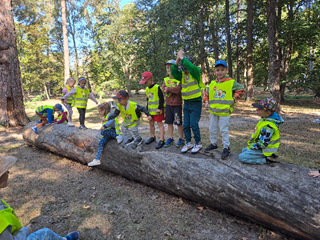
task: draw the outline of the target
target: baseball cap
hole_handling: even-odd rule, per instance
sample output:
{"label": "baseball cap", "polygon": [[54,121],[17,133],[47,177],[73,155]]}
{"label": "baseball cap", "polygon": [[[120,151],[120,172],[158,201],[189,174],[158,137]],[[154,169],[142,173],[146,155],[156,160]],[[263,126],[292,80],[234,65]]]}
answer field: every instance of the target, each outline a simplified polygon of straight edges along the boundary
{"label": "baseball cap", "polygon": [[258,103],[256,103],[252,104],[253,107],[266,110],[273,112],[276,112],[278,108],[278,103],[274,100],[270,98],[267,98],[262,100]]}
{"label": "baseball cap", "polygon": [[171,64],[173,64],[171,65],[175,64],[175,60],[171,59],[172,60],[168,60],[164,65]]}
{"label": "baseball cap", "polygon": [[62,112],[64,111],[61,104],[57,104],[53,107],[59,108],[57,109]]}
{"label": "baseball cap", "polygon": [[111,98],[115,99],[128,99],[129,98],[129,94],[124,90],[121,90],[116,94],[117,95]]}
{"label": "baseball cap", "polygon": [[215,62],[215,67],[219,66],[217,65],[222,65],[227,68],[227,64],[226,61],[222,60],[219,60]]}
{"label": "baseball cap", "polygon": [[152,73],[150,72],[145,72],[142,74],[141,81],[139,83],[140,85],[144,84],[147,80],[153,77]]}

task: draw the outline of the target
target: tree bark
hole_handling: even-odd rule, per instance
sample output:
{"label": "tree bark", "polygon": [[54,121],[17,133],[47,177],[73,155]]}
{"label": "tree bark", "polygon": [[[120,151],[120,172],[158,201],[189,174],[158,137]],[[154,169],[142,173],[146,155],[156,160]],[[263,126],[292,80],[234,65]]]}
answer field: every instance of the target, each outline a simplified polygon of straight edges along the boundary
{"label": "tree bark", "polygon": [[205,44],[204,40],[205,36],[204,31],[204,8],[202,4],[201,4],[199,12],[199,21],[200,41],[200,60],[202,79],[203,83],[206,84],[207,80],[206,81],[205,66],[205,54],[206,56],[205,49]]}
{"label": "tree bark", "polygon": [[240,47],[241,41],[241,34],[240,23],[241,5],[241,0],[237,0],[237,82],[240,83],[241,71],[240,67],[241,57],[240,51],[241,45]]}
{"label": "tree bark", "polygon": [[23,103],[24,96],[23,87],[16,43],[16,37],[15,33],[13,11],[11,3],[11,0],[1,0],[0,3],[0,74],[0,125],[6,126],[6,128],[26,125],[30,121],[25,112],[24,101]]}
{"label": "tree bark", "polygon": [[229,76],[231,77],[233,76],[232,65],[231,45],[231,39],[230,28],[229,5],[229,0],[227,0],[225,1],[226,17],[226,22],[227,40],[227,46],[228,64]]}
{"label": "tree bark", "polygon": [[64,60],[64,82],[66,85],[66,81],[70,76],[70,66],[69,57],[68,38],[67,24],[66,9],[66,0],[61,0],[61,7],[62,25],[63,34]]}
{"label": "tree bark", "polygon": [[[105,144],[101,159],[102,164],[97,167],[112,172],[134,181],[140,182],[167,192],[205,205],[254,222],[272,230],[276,230],[298,239],[310,240],[319,239],[320,222],[319,218],[320,206],[318,180],[310,178],[307,173],[309,169],[294,165],[279,163],[273,167],[269,165],[256,166],[244,164],[237,160],[237,155],[232,154],[229,160],[220,160],[220,152],[216,151],[210,154],[201,153],[195,154],[181,154],[177,147],[164,148],[154,151],[156,142],[149,145],[141,144],[135,151],[124,145],[118,145],[114,139]],[[28,145],[32,145],[72,159],[81,163],[86,164],[94,159],[101,136],[98,130],[89,129],[85,131],[69,127],[65,124],[45,126],[38,129],[39,135],[34,133],[30,128],[34,123],[26,125],[23,135],[25,141]]]}
{"label": "tree bark", "polygon": [[253,30],[252,26],[253,22],[253,0],[248,0],[247,3],[247,97],[246,101],[249,102],[253,100],[254,98],[254,87],[253,68],[253,36],[252,32]]}
{"label": "tree bark", "polygon": [[277,1],[275,0],[267,0],[267,22],[268,34],[269,56],[269,81],[270,93],[270,97],[275,100],[280,104],[280,69],[279,54],[278,33],[277,26],[276,5]]}

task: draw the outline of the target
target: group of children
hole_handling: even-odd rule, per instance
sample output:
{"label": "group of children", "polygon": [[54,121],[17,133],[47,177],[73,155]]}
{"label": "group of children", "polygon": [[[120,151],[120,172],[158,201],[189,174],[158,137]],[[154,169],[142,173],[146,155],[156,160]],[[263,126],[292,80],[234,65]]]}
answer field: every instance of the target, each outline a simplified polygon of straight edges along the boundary
{"label": "group of children", "polygon": [[[121,89],[114,98],[118,103],[111,102],[100,104],[98,108],[99,113],[103,118],[101,130],[102,138],[100,142],[97,154],[94,160],[87,165],[94,166],[101,164],[100,157],[104,146],[110,139],[115,138],[119,144],[125,139],[124,143],[134,149],[143,142],[138,130],[141,113],[143,113],[148,117],[151,136],[146,140],[145,145],[156,141],[155,130],[155,122],[158,126],[160,131],[160,138],[155,148],[169,147],[174,142],[173,133],[174,125],[178,126],[179,140],[174,144],[178,147],[182,147],[181,153],[187,153],[190,149],[192,153],[197,153],[202,148],[201,135],[199,125],[203,102],[210,113],[210,120],[209,131],[211,144],[203,150],[207,152],[218,148],[217,141],[217,132],[219,127],[222,138],[223,147],[221,156],[222,160],[228,158],[230,154],[229,127],[229,120],[237,100],[241,99],[244,92],[243,86],[227,75],[228,67],[226,61],[220,60],[215,63],[214,72],[216,79],[209,84],[208,92],[203,82],[200,68],[194,65],[192,58],[183,55],[183,51],[179,50],[176,60],[169,60],[164,64],[168,75],[161,86],[155,83],[151,72],[144,72],[139,83],[146,86],[147,108],[129,100],[129,94]],[[273,99],[267,98],[252,106],[257,108],[257,113],[261,118],[245,149],[239,156],[240,161],[253,164],[263,164],[267,162],[269,157],[276,154],[280,143],[279,126],[284,121],[277,113],[278,105]],[[61,104],[53,106],[40,106],[35,113],[41,118],[41,122],[31,129],[38,134],[37,128],[47,123],[53,122],[53,112],[58,112],[58,119],[56,123],[68,122],[68,126],[72,126],[72,107],[75,106],[79,110],[80,129],[86,129],[84,124],[86,108],[88,99],[98,102],[85,86],[87,80],[81,76],[76,87],[74,78],[68,78],[66,86],[63,90],[63,103],[68,111],[68,116],[63,111]],[[165,130],[163,120],[168,126],[168,138],[165,142]],[[122,118],[121,129],[117,118],[120,114]],[[194,143],[192,143],[192,134],[193,133]]]}

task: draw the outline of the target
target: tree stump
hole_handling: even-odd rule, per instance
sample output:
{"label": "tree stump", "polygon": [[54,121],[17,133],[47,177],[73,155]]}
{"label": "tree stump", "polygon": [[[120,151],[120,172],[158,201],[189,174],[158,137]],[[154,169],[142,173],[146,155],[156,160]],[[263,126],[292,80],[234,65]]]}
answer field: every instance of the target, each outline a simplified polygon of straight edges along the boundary
{"label": "tree stump", "polygon": [[[182,197],[259,224],[271,230],[280,232],[288,236],[298,239],[319,239],[320,229],[320,197],[319,181],[308,176],[309,169],[303,167],[281,163],[273,165],[247,165],[240,162],[234,154],[227,160],[220,160],[220,152],[216,151],[210,154],[200,153],[194,155],[190,153],[181,154],[179,149],[174,146],[157,150],[155,148],[155,143],[148,145],[143,144],[133,150],[126,146],[117,144],[116,140],[112,140],[105,145],[101,160],[102,164],[97,167],[120,175],[128,179],[139,182],[177,196]],[[24,129],[23,136],[26,143],[61,155],[76,161],[86,164],[94,159],[98,147],[98,143],[101,138],[100,131],[89,129],[85,130],[69,127],[63,124],[46,126],[39,128],[39,135],[34,133],[30,128],[35,123],[30,123]]]}

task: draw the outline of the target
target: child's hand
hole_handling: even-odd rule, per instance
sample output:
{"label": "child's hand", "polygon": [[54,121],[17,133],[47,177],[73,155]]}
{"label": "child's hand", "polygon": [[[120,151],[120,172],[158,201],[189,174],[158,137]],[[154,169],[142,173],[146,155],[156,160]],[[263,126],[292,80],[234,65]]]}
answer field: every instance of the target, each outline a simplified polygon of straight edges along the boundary
{"label": "child's hand", "polygon": [[208,102],[205,102],[205,107],[207,110],[209,105]]}
{"label": "child's hand", "polygon": [[181,61],[183,58],[183,51],[184,50],[180,49],[177,55],[177,56]]}
{"label": "child's hand", "polygon": [[308,175],[309,173],[309,176],[313,176],[314,178],[320,176],[320,175],[319,171],[309,171]]}
{"label": "child's hand", "polygon": [[100,128],[101,131],[105,129],[103,126]]}
{"label": "child's hand", "polygon": [[157,114],[160,114],[161,112],[160,108],[159,110],[158,108],[156,111]]}
{"label": "child's hand", "polygon": [[163,88],[163,93],[167,93],[167,88]]}
{"label": "child's hand", "polygon": [[148,115],[148,120],[151,121],[152,121],[152,119],[151,114],[149,117]]}

